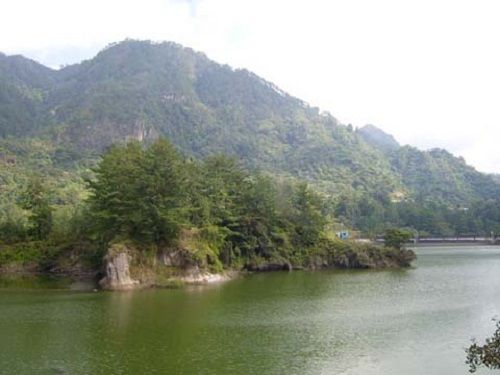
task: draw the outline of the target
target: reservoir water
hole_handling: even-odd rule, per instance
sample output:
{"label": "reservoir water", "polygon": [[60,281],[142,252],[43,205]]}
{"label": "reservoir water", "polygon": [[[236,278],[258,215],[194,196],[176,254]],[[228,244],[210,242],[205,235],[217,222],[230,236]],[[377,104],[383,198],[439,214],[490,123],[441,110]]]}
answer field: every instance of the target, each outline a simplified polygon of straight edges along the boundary
{"label": "reservoir water", "polygon": [[[473,337],[482,340],[495,331],[492,318],[500,317],[500,247],[430,247],[416,249],[418,259],[410,269],[374,271],[279,272],[253,275],[215,286],[174,290],[151,290],[131,292],[92,292],[72,291],[50,283],[0,282],[0,374],[334,374],[434,375],[467,374],[464,349]],[[479,374],[490,373],[482,369]]]}

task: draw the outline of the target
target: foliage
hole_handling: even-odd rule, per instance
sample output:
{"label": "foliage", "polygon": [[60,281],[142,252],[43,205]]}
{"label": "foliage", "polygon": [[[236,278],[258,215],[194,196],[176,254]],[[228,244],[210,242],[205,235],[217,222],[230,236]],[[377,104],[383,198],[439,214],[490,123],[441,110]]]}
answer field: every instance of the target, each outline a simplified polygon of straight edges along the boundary
{"label": "foliage", "polygon": [[492,337],[486,339],[485,345],[481,346],[474,342],[466,351],[467,355],[466,364],[470,365],[470,372],[472,373],[476,371],[479,366],[484,366],[490,369],[500,369],[500,322],[497,321],[496,327],[497,327]]}
{"label": "foliage", "polygon": [[394,228],[386,230],[384,237],[385,246],[394,248],[399,250],[411,239],[412,235],[410,232],[401,230],[399,229]]}
{"label": "foliage", "polygon": [[0,250],[0,266],[16,264],[23,266],[36,266],[43,269],[45,267],[55,260],[62,250],[61,245],[46,241],[29,241],[1,247]]}
{"label": "foliage", "polygon": [[166,140],[159,139],[144,149],[138,142],[112,147],[104,154],[100,163],[94,170],[94,178],[88,181],[90,195],[88,199],[90,215],[94,224],[91,230],[95,238],[107,243],[117,238],[123,238],[160,247],[181,247],[200,263],[219,268],[220,261],[227,266],[257,257],[267,259],[277,256],[290,256],[293,249],[303,249],[315,245],[323,234],[326,222],[321,212],[322,199],[305,184],[280,186],[277,182],[264,174],[248,172],[234,160],[221,156],[214,156],[199,162],[181,158]]}
{"label": "foliage", "polygon": [[13,243],[31,239],[43,239],[53,235],[62,236],[70,235],[73,229],[69,227],[73,217],[86,193],[82,177],[88,172],[87,160],[68,162],[59,158],[60,152],[49,142],[38,139],[29,139],[23,140],[8,139],[0,141],[0,242]]}
{"label": "foliage", "polygon": [[117,146],[113,147],[104,155],[102,160],[94,171],[96,178],[87,182],[91,193],[89,200],[90,212],[93,217],[97,232],[103,241],[107,242],[117,236],[121,236],[149,242],[167,243],[178,235],[180,226],[185,219],[182,206],[185,190],[185,178],[178,155],[171,145],[163,140],[159,140],[144,151],[138,142],[130,143],[123,147]]}
{"label": "foliage", "polygon": [[272,263],[302,266],[310,265],[311,256],[316,256],[326,249],[325,256],[341,267],[371,267],[375,258],[381,254],[379,249],[358,249],[354,243],[344,243],[330,239],[333,221],[324,195],[319,194],[304,182],[272,177],[264,172],[251,171],[234,159],[219,155],[212,156],[199,161],[182,157],[166,139],[159,138],[147,146],[136,141],[110,147],[85,179],[87,191],[84,198],[71,203],[59,200],[61,190],[54,198],[38,178],[27,179],[25,188],[18,197],[20,212],[26,221],[20,221],[18,238],[9,223],[15,223],[14,214],[3,225],[2,241],[13,243],[0,249],[1,262],[25,263],[32,261],[44,267],[55,263],[54,257],[65,256],[69,259],[76,254],[96,268],[105,250],[113,244],[130,243],[144,253],[144,259],[155,259],[151,252],[180,251],[189,263],[218,272],[224,267],[240,268],[246,265]]}
{"label": "foliage", "polygon": [[30,232],[35,240],[43,240],[47,238],[52,228],[52,209],[49,204],[47,197],[47,193],[44,188],[40,179],[34,178],[29,183],[22,196],[21,207],[24,209],[29,210],[30,213],[28,219],[30,223]]}

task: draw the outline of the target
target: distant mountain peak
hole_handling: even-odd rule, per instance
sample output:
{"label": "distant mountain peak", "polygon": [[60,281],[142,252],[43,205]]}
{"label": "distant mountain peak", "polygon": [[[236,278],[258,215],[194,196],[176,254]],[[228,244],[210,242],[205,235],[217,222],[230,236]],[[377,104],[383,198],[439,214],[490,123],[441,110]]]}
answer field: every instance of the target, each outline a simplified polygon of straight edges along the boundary
{"label": "distant mountain peak", "polygon": [[385,152],[388,152],[396,150],[400,147],[400,145],[393,136],[385,132],[381,129],[371,124],[368,124],[358,129],[357,132],[366,142],[375,147]]}

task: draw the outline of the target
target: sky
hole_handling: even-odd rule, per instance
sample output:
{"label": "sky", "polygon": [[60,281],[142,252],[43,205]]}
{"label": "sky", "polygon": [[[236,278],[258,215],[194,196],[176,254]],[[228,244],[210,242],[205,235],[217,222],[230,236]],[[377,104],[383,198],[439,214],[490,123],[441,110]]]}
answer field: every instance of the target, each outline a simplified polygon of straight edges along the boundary
{"label": "sky", "polygon": [[0,51],[9,54],[22,54],[54,68],[93,57],[104,46],[127,38],[174,41],[203,52],[211,59],[238,68],[246,68],[274,83],[292,95],[331,113],[343,123],[359,127],[369,123],[393,134],[400,143],[413,145],[423,149],[438,147],[447,149],[483,172],[500,172],[500,7],[499,0],[200,0],[1,0],[0,5]]}

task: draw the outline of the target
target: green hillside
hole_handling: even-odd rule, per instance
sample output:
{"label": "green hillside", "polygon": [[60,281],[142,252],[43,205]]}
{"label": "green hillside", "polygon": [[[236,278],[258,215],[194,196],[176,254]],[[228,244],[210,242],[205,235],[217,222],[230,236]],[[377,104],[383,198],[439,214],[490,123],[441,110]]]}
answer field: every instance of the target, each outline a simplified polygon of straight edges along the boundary
{"label": "green hillside", "polygon": [[[356,131],[281,90],[271,83],[246,70],[238,70],[213,62],[203,54],[176,44],[128,40],[108,47],[90,60],[58,70],[52,70],[20,56],[0,56],[0,183],[2,187],[1,211],[11,210],[29,176],[37,174],[45,179],[56,207],[72,204],[86,194],[82,177],[90,174],[89,168],[108,145],[134,139],[148,144],[160,136],[168,138],[185,157],[203,158],[214,153],[237,157],[247,168],[260,170],[269,175],[293,181],[305,181],[324,195],[330,209],[340,221],[371,233],[380,231],[389,226],[407,226],[419,228],[420,213],[412,219],[403,219],[410,204],[422,208],[439,207],[446,231],[456,231],[451,218],[459,207],[468,208],[486,204],[495,206],[500,190],[498,179],[477,172],[461,159],[441,150],[423,151],[407,146],[401,147],[392,138],[373,126]],[[486,231],[497,225],[495,221],[479,222],[466,230]],[[68,180],[77,193],[71,199],[67,197]]]}

